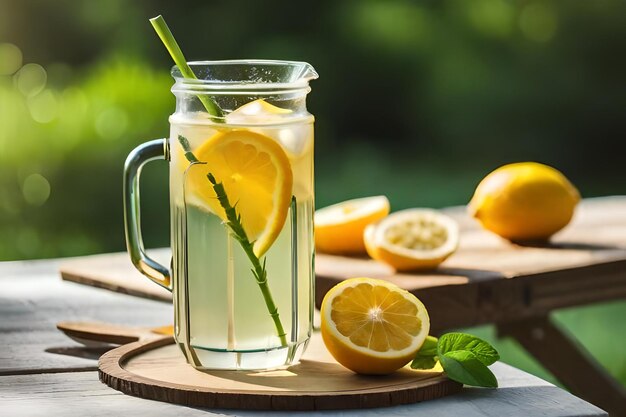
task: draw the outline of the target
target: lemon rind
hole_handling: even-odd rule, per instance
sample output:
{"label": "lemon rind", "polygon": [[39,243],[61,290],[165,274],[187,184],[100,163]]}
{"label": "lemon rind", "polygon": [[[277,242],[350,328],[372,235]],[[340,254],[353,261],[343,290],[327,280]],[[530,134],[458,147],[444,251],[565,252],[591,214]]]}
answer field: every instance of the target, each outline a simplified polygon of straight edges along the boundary
{"label": "lemon rind", "polygon": [[[378,196],[373,196],[348,200],[325,207],[317,210],[315,216],[316,226],[321,227],[331,226],[344,224],[348,222],[355,221],[365,218],[376,212],[384,210],[388,212],[390,208],[390,203],[386,196],[380,195]],[[345,214],[340,209],[348,204],[351,204],[357,207],[352,213]]]}

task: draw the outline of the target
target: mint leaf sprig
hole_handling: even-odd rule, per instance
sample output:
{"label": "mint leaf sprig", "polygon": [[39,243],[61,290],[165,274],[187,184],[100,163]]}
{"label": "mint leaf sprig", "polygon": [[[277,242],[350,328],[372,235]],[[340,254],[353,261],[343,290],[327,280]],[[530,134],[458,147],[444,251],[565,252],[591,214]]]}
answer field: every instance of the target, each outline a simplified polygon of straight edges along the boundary
{"label": "mint leaf sprig", "polygon": [[432,369],[438,360],[449,378],[458,382],[468,385],[494,388],[499,385],[494,374],[489,370],[488,366],[496,362],[500,357],[496,349],[487,342],[475,336],[463,333],[448,333],[443,335],[438,339],[429,335],[411,364],[412,369]]}
{"label": "mint leaf sprig", "polygon": [[[282,346],[287,346],[286,334],[279,315],[278,308],[275,303],[269,287],[267,279],[266,258],[264,257],[262,261],[255,253],[253,248],[254,242],[249,240],[241,221],[241,215],[237,213],[236,206],[231,205],[222,182],[218,181],[210,171],[207,177],[216,194],[219,202],[225,212],[227,220],[226,224],[230,230],[233,237],[237,240],[249,259],[253,267],[251,271],[261,291],[269,313],[273,321]],[[178,140],[185,153],[186,159],[191,163],[207,164],[198,160],[191,150],[188,140],[184,136],[179,135]]]}

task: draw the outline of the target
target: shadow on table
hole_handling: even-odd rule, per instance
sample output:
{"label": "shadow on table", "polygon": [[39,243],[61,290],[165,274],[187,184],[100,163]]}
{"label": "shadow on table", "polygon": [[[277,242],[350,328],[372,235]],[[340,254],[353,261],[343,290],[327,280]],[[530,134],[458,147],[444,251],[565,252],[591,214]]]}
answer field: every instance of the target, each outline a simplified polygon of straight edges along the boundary
{"label": "shadow on table", "polygon": [[45,349],[45,352],[50,353],[69,356],[77,357],[81,358],[88,359],[98,360],[103,354],[116,347],[118,347],[114,345],[109,345],[105,346],[81,346],[59,347],[52,347]]}
{"label": "shadow on table", "polygon": [[222,379],[232,380],[260,387],[270,387],[279,389],[326,392],[344,391],[348,392],[357,389],[380,388],[387,386],[398,386],[403,384],[425,382],[441,376],[441,372],[435,371],[419,371],[403,369],[389,375],[377,376],[358,375],[335,363],[303,359],[300,363],[283,370],[255,372],[251,371],[218,371],[214,374],[210,371],[204,372],[215,375]]}
{"label": "shadow on table", "polygon": [[555,250],[587,250],[591,251],[612,250],[624,250],[625,248],[615,245],[599,244],[584,242],[569,242],[523,241],[517,241],[512,243],[520,247],[529,248],[554,249]]}

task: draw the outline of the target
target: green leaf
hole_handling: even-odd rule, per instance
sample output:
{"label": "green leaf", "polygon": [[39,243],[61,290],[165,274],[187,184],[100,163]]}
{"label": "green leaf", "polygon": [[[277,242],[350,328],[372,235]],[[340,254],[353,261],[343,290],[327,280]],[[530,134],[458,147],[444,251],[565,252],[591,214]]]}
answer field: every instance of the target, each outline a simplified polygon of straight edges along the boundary
{"label": "green leaf", "polygon": [[490,365],[500,359],[498,352],[487,342],[475,336],[463,333],[448,333],[441,336],[437,346],[438,354],[440,357],[449,352],[460,351],[468,351],[474,354],[477,359],[485,365]]}
{"label": "green leaf", "polygon": [[437,356],[438,352],[437,351],[438,339],[433,336],[427,336],[423,344],[420,349],[417,353],[418,356]]}
{"label": "green leaf", "polygon": [[412,369],[430,369],[434,368],[437,362],[437,356],[423,356],[425,357],[416,356],[413,360],[410,365]]}
{"label": "green leaf", "polygon": [[428,335],[424,342],[411,364],[411,368],[416,369],[432,369],[437,362],[437,338]]}
{"label": "green leaf", "polygon": [[498,385],[495,375],[489,370],[487,366],[483,363],[470,351],[450,351],[439,357],[439,359],[447,375],[451,379],[464,384],[474,386],[496,388]]}

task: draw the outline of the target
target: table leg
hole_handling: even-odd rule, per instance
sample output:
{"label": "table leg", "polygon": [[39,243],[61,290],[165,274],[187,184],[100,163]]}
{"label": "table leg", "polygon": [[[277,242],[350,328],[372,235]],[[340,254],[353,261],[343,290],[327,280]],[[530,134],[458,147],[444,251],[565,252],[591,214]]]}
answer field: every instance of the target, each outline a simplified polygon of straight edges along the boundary
{"label": "table leg", "polygon": [[626,417],[626,391],[622,385],[609,375],[581,345],[567,335],[554,323],[547,317],[540,317],[511,322],[497,324],[498,336],[510,336],[516,340],[565,386],[574,394],[592,403],[608,412],[613,417]]}

